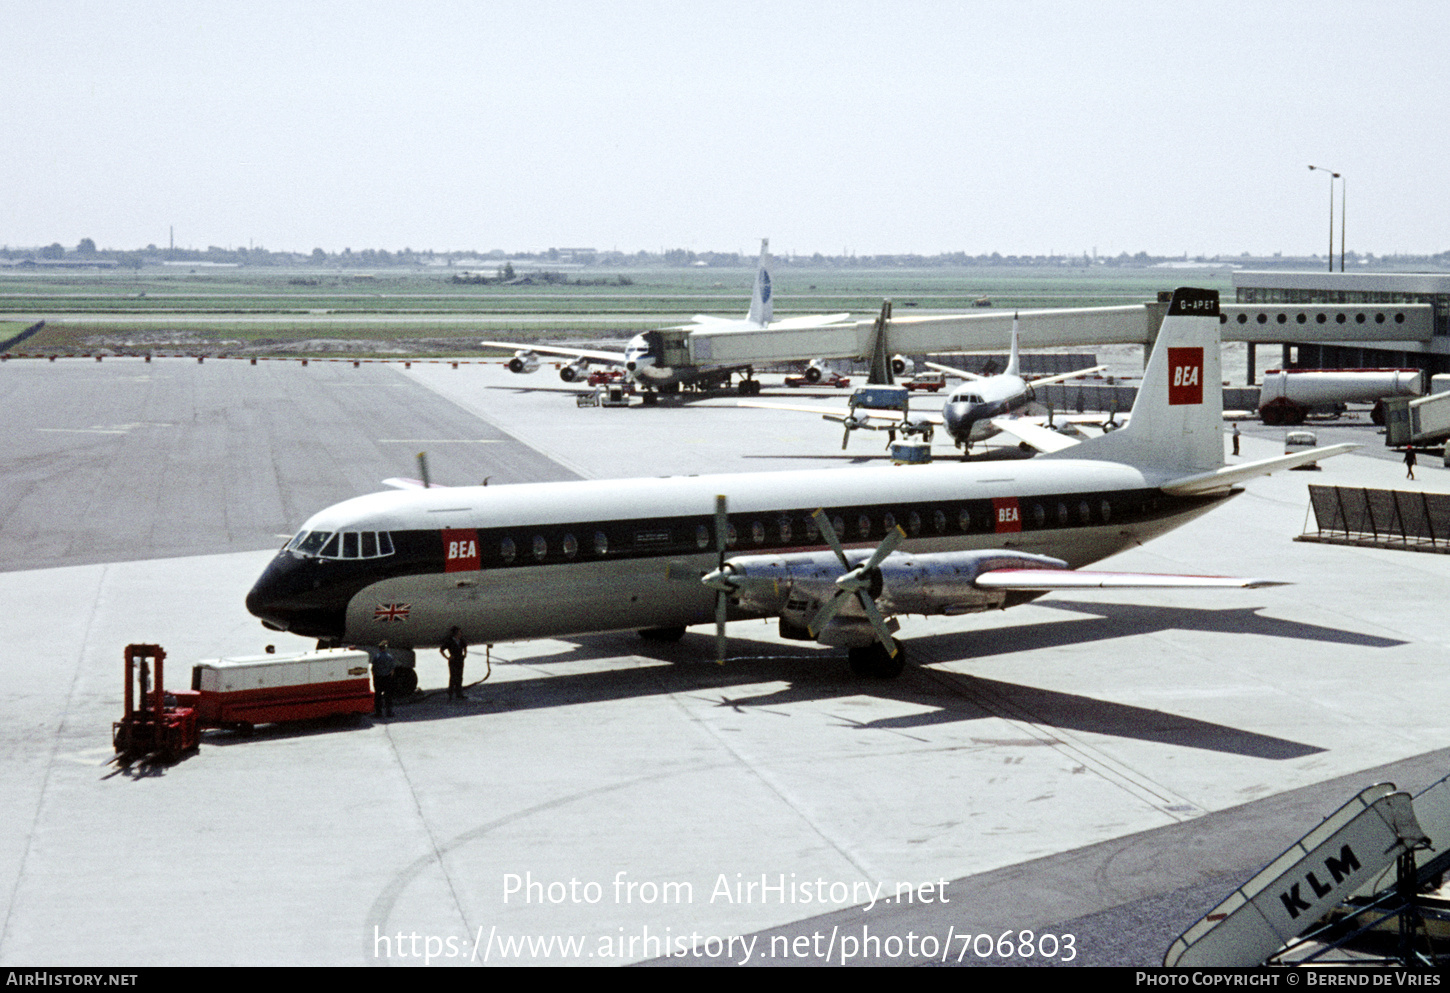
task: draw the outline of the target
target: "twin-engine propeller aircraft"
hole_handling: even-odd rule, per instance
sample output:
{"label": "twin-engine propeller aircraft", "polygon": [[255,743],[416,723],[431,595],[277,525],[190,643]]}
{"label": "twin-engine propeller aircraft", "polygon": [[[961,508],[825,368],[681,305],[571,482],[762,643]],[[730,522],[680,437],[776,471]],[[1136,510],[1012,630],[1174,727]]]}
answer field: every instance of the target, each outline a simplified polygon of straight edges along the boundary
{"label": "twin-engine propeller aircraft", "polygon": [[[1022,416],[1044,416],[1050,412],[1035,399],[1034,388],[1088,375],[1106,369],[1102,365],[1029,381],[1020,372],[1018,321],[1014,315],[1008,364],[1001,374],[982,375],[928,361],[927,367],[965,381],[948,395],[940,414],[927,412],[871,411],[863,413],[854,407],[848,412],[833,408],[759,401],[739,401],[741,406],[809,412],[844,424],[843,450],[852,430],[885,430],[893,440],[897,433],[920,434],[929,440],[932,429],[942,425],[958,447],[968,454],[972,444],[1005,432],[1039,451],[1050,452],[1069,447],[1077,442]],[[1060,417],[1063,422],[1102,422],[1102,417]]]}
{"label": "twin-engine propeller aircraft", "polygon": [[782,635],[850,649],[852,668],[866,675],[894,676],[903,665],[894,614],[961,614],[1020,604],[1057,589],[1261,585],[1262,580],[1074,571],[1178,527],[1235,495],[1240,481],[1351,450],[1340,445],[1226,467],[1223,461],[1217,291],[1182,288],[1174,293],[1127,427],[1035,459],[1004,463],[964,463],[395,491],[354,498],[315,514],[275,557],[248,595],[247,608],[270,628],[361,646],[437,647],[456,624],[474,644],[634,629],[678,637],[687,626],[715,622],[722,656],[726,621],[777,615]]}
{"label": "twin-engine propeller aircraft", "polygon": [[[482,341],[483,346],[517,350],[506,366],[514,373],[532,373],[539,368],[539,354],[569,357],[575,361],[560,368],[560,377],[566,384],[587,378],[591,363],[623,367],[628,378],[647,392],[676,393],[682,385],[698,385],[708,388],[728,384],[732,374],[743,373],[739,391],[748,396],[761,392],[750,365],[692,362],[687,342],[690,334],[697,331],[719,332],[772,330],[797,331],[840,326],[849,319],[849,313],[805,316],[774,320],[772,283],[769,268],[768,238],[762,240],[750,309],[742,320],[695,314],[691,324],[652,331],[635,336],[627,344],[624,353],[548,346],[521,346],[517,343]],[[806,374],[813,380],[820,377],[819,367],[812,365]]]}

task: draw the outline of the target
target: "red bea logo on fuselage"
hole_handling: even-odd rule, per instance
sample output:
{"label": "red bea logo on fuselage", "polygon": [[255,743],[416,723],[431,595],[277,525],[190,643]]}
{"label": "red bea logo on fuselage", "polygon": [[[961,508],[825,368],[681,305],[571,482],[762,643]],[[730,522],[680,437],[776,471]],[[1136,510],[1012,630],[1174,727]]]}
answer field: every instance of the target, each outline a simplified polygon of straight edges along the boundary
{"label": "red bea logo on fuselage", "polygon": [[1015,532],[1020,532],[1022,528],[1020,509],[1016,498],[993,498],[993,505],[995,518],[994,529],[996,533]]}
{"label": "red bea logo on fuselage", "polygon": [[466,529],[450,530],[444,529],[441,533],[445,554],[445,572],[466,571],[477,571],[480,567],[480,560],[477,533],[476,529]]}
{"label": "red bea logo on fuselage", "polygon": [[1202,347],[1169,347],[1168,352],[1169,378],[1168,405],[1200,405],[1203,401],[1203,383],[1204,357]]}

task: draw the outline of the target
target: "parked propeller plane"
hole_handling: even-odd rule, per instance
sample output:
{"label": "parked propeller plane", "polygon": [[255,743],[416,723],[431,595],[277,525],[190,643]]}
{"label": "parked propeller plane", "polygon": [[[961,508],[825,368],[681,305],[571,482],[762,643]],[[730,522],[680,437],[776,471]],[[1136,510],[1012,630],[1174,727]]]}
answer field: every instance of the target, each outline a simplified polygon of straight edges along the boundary
{"label": "parked propeller plane", "polygon": [[[1040,417],[1050,412],[1035,399],[1034,388],[1091,374],[1107,368],[1101,365],[1028,381],[1020,372],[1018,321],[1014,315],[1008,364],[1002,374],[981,375],[946,365],[928,362],[927,367],[965,381],[947,397],[940,413],[887,410],[864,410],[853,403],[849,412],[837,408],[758,401],[739,401],[741,406],[815,413],[844,424],[843,450],[852,430],[886,430],[894,440],[896,433],[922,435],[928,442],[935,428],[944,427],[958,448],[969,454],[972,444],[1005,432],[1039,451],[1052,452],[1072,446],[1078,440],[1061,434],[1023,415]],[[1102,417],[1071,416],[1059,419],[1064,423],[1103,423]]]}
{"label": "parked propeller plane", "polygon": [[1076,571],[1187,523],[1235,495],[1241,481],[1357,448],[1343,444],[1231,466],[1223,464],[1217,291],[1180,288],[1172,299],[1127,426],[1062,451],[1012,463],[961,463],[393,491],[357,497],[316,513],[272,560],[247,597],[247,608],[270,628],[335,642],[413,648],[438,646],[455,624],[469,641],[488,643],[636,628],[677,637],[690,625],[715,623],[721,657],[729,619],[777,616],[782,636],[848,648],[855,672],[890,677],[903,666],[895,616],[914,613],[954,615],[1013,606],[1058,589],[1263,585],[1264,580]]}

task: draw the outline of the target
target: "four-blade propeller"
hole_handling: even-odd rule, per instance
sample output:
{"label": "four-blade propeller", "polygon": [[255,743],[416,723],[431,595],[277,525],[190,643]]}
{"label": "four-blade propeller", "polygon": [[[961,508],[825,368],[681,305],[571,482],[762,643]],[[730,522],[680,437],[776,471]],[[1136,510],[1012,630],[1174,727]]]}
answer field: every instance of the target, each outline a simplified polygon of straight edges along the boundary
{"label": "four-blade propeller", "polygon": [[[853,596],[859,604],[889,657],[895,657],[899,648],[874,598],[880,591],[880,565],[907,536],[899,526],[894,527],[867,560],[853,567],[835,530],[823,509],[818,509],[812,516],[821,534],[834,553],[845,572],[835,580],[837,590],[820,608],[809,622],[808,630],[814,638],[826,627]],[[725,561],[730,542],[727,497],[717,494],[715,501],[716,568],[700,577],[702,584],[715,591],[716,659],[721,664],[725,662],[727,647],[726,625],[730,600],[751,583],[762,582],[775,586],[775,579],[745,575]],[[680,573],[673,573],[672,578],[688,578]]]}
{"label": "four-blade propeller", "polygon": [[871,592],[873,585],[879,590],[880,573],[877,571],[882,561],[893,552],[906,535],[899,525],[893,528],[868,559],[860,565],[852,568],[833,526],[823,509],[817,509],[812,516],[821,533],[847,571],[835,581],[838,591],[821,608],[807,626],[813,638],[827,625],[850,597],[854,595],[871,623],[881,643],[889,656],[894,657],[899,650]]}

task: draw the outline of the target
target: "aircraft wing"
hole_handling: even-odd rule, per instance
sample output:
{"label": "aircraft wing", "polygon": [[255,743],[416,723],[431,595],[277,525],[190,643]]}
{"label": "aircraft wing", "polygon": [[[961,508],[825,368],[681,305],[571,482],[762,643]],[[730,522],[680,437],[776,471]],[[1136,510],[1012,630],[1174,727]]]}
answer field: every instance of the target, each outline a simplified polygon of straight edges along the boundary
{"label": "aircraft wing", "polygon": [[1064,435],[1029,419],[1017,418],[996,418],[990,423],[1001,432],[1012,436],[1024,443],[1043,452],[1053,452],[1073,447],[1081,440]]}
{"label": "aircraft wing", "polygon": [[[873,429],[884,429],[897,426],[904,418],[903,412],[897,410],[866,408],[857,408],[857,413],[853,415],[849,411],[838,408],[785,404],[760,401],[737,401],[737,406],[768,409],[786,410],[818,414],[825,419],[842,422],[854,417],[858,427]],[[914,422],[928,422],[939,426],[944,422],[941,414],[925,412],[912,412],[909,418]],[[867,423],[869,418],[891,423],[880,427]]]}
{"label": "aircraft wing", "polygon": [[[1027,380],[1030,386],[1047,385],[1065,381],[1105,370],[1108,366],[1100,365],[1094,367],[1086,368],[1072,372]],[[927,367],[961,379],[974,380],[990,378],[954,367],[930,362],[923,362]]]}
{"label": "aircraft wing", "polygon": [[625,361],[624,353],[600,350],[574,349],[552,346],[490,341],[483,341],[479,344],[486,347],[533,352],[545,355],[554,355],[572,358],[582,358],[596,362],[623,365]]}
{"label": "aircraft wing", "polygon": [[1227,588],[1255,588],[1288,584],[1264,579],[1208,576],[1102,572],[1044,569],[1001,569],[983,573],[976,578],[974,585],[985,588],[1027,591],[1043,591],[1085,589],[1198,588],[1212,587]]}

